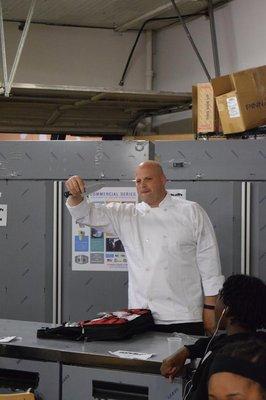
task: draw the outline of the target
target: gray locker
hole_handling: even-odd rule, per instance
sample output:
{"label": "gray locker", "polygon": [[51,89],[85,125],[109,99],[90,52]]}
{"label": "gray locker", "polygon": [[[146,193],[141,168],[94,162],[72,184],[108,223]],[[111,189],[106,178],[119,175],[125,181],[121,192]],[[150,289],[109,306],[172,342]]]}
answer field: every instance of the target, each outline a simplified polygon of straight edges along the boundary
{"label": "gray locker", "polygon": [[[0,368],[4,368],[17,370],[21,370],[39,373],[39,384],[36,392],[40,395],[43,400],[54,400],[59,399],[59,363],[44,362],[38,361],[9,358],[0,358]],[[9,391],[0,389],[0,393],[10,393]]]}
{"label": "gray locker", "polygon": [[257,276],[266,281],[266,182],[252,182],[251,186],[250,219],[251,220],[250,229],[250,273],[255,276]]}
{"label": "gray locker", "polygon": [[52,287],[52,237],[51,233],[52,219],[52,210],[51,183],[43,181],[23,180],[0,180],[1,204],[7,204],[7,226],[0,226],[0,235],[1,260],[0,266],[1,282],[1,318],[43,321],[52,319],[51,307]]}
{"label": "gray locker", "polygon": [[265,140],[228,140],[224,141],[195,141],[187,142],[155,141],[155,158],[160,161],[168,178],[172,180],[192,180],[243,181],[266,181],[266,144]]}
{"label": "gray locker", "polygon": [[265,240],[266,224],[265,220],[266,210],[266,142],[262,140],[229,140],[220,142],[197,141],[193,142],[155,142],[155,157],[162,165],[169,182],[169,187],[181,188],[187,188],[187,199],[198,202],[207,211],[216,232],[221,258],[223,272],[225,276],[235,273],[246,273],[255,275],[265,280],[266,275],[265,261],[266,249]]}
{"label": "gray locker", "polygon": [[63,365],[63,400],[81,400],[85,399],[89,400],[106,399],[110,400],[117,399],[162,400],[173,399],[182,400],[182,379],[177,379],[172,384],[162,376],[156,375],[122,371],[108,370],[95,368],[78,367]]}

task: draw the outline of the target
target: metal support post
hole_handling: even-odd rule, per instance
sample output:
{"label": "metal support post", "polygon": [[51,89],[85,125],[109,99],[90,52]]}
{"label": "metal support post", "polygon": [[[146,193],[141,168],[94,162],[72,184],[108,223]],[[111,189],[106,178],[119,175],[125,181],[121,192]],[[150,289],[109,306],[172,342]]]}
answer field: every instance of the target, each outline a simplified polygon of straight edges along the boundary
{"label": "metal support post", "polygon": [[57,265],[57,278],[58,276],[57,283],[57,323],[60,324],[62,323],[62,206],[63,192],[62,188],[63,186],[63,182],[59,180],[58,185],[58,218],[57,229],[58,227],[57,235],[58,241],[57,246],[58,244]]}
{"label": "metal support post", "polygon": [[171,1],[176,12],[188,38],[191,44],[193,49],[196,54],[201,65],[209,81],[211,80],[211,77],[204,62],[194,41],[184,20],[182,16],[180,11],[175,2],[175,0],[171,0]]}
{"label": "metal support post", "polygon": [[21,55],[25,42],[28,32],[30,24],[34,10],[36,2],[36,0],[32,0],[25,24],[19,44],[11,71],[8,83],[7,84],[5,95],[8,97],[10,93],[14,79],[15,75]]}
{"label": "metal support post", "polygon": [[208,12],[210,23],[210,27],[212,46],[213,58],[214,62],[215,72],[215,76],[217,77],[221,75],[220,71],[220,67],[218,50],[217,39],[215,25],[215,21],[213,9],[213,5],[212,0],[208,0]]}
{"label": "metal support post", "polygon": [[7,71],[6,52],[5,45],[4,26],[3,21],[2,4],[1,0],[0,1],[0,28],[1,42],[1,46],[2,64],[3,69],[4,85],[5,89],[7,84],[8,78]]}
{"label": "metal support post", "polygon": [[[153,67],[153,39],[152,30],[148,30],[145,32],[146,46],[146,90],[150,91],[151,90],[153,89],[153,74],[154,76]],[[152,117],[149,118],[145,120],[146,124],[145,128],[146,132],[151,132],[152,128]]]}
{"label": "metal support post", "polygon": [[246,266],[246,182],[242,182],[241,187],[241,274],[245,274]]}
{"label": "metal support post", "polygon": [[251,234],[251,220],[250,222],[251,214],[251,182],[247,182],[246,191],[246,264],[245,273],[249,276],[251,271],[250,266],[250,258]]}
{"label": "metal support post", "polygon": [[55,324],[57,323],[57,286],[58,285],[57,266],[58,259],[57,252],[58,230],[58,182],[54,180],[53,185],[53,304],[52,319],[52,323]]}

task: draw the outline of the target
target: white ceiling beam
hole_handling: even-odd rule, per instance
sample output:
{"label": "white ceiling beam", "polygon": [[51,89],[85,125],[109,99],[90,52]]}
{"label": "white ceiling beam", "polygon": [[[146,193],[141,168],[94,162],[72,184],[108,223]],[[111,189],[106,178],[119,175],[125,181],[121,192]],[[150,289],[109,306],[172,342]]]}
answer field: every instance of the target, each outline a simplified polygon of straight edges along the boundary
{"label": "white ceiling beam", "polygon": [[[170,2],[166,4],[141,15],[138,17],[125,23],[126,24],[121,25],[116,28],[116,31],[122,32],[135,27],[140,23],[142,23],[147,20],[156,16],[160,15],[166,11],[170,10],[174,7],[173,6],[171,2]],[[177,2],[175,3],[180,3],[181,0],[174,0]]]}
{"label": "white ceiling beam", "polygon": [[5,40],[4,27],[3,20],[2,5],[1,0],[0,1],[0,26],[1,44],[1,49],[2,61],[2,65],[4,81],[4,89],[7,85],[8,80],[7,63],[6,53]]}
{"label": "white ceiling beam", "polygon": [[23,30],[17,50],[8,81],[5,90],[5,96],[9,97],[9,96],[12,86],[17,69],[20,59],[23,48],[27,37],[34,10],[36,3],[37,0],[32,0]]}

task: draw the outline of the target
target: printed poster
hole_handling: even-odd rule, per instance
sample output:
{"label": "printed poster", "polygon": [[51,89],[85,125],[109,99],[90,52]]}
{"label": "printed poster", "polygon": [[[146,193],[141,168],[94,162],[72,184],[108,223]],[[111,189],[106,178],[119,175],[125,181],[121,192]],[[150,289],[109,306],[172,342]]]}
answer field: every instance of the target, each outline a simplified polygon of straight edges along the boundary
{"label": "printed poster", "polygon": [[[125,252],[121,240],[111,233],[105,233],[98,229],[79,224],[72,220],[72,271],[127,271],[127,261]],[[104,187],[97,191],[88,195],[87,197],[90,202],[106,204],[112,202],[133,203],[137,203],[137,193],[135,187]]]}

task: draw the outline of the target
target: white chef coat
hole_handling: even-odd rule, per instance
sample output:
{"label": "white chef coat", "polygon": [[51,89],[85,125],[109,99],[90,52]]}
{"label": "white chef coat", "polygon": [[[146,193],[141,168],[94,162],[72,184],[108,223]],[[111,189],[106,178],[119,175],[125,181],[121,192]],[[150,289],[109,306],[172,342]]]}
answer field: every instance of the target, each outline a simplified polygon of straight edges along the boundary
{"label": "white chef coat", "polygon": [[217,294],[223,283],[224,278],[221,274],[219,252],[213,228],[211,223],[206,213],[197,203],[178,198],[173,198],[168,193],[158,207],[152,208],[147,204],[143,202],[137,204],[121,203],[97,204],[84,201],[78,205],[71,207],[67,204],[69,211],[76,222],[99,228],[105,232],[113,233],[119,237],[123,243],[128,262],[129,283],[128,294],[128,308],[147,308],[152,311],[154,319],[157,324],[169,324],[195,322],[202,322],[202,314],[203,296],[212,296]]}

